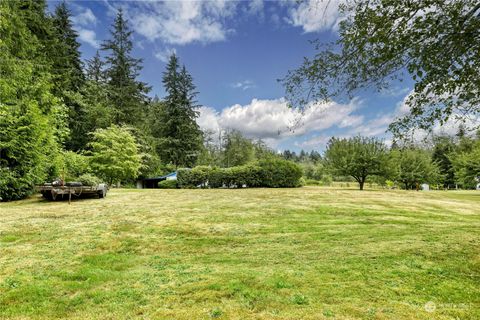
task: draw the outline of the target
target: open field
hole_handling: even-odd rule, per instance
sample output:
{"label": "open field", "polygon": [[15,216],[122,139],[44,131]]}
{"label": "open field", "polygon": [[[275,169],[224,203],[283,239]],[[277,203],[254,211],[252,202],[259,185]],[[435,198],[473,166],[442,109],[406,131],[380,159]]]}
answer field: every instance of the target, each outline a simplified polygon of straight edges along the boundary
{"label": "open field", "polygon": [[31,318],[116,319],[133,318],[156,319],[358,319],[480,319],[480,192],[363,191],[313,187],[296,189],[184,190],[114,190],[104,199],[88,199],[71,202],[47,202],[36,196],[27,200],[0,204],[0,318]]}

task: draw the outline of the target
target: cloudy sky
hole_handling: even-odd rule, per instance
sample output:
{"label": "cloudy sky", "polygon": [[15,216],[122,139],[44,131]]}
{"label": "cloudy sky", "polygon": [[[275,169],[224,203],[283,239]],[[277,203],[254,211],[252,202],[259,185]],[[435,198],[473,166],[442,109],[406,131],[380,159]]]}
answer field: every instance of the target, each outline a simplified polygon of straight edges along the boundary
{"label": "cloudy sky", "polygon": [[[389,123],[405,110],[404,99],[412,87],[409,81],[395,84],[388,90],[377,92],[373,90],[359,92],[353,100],[313,106],[302,113],[288,108],[284,95],[284,89],[277,79],[284,77],[288,71],[299,66],[304,56],[312,56],[314,49],[309,40],[318,39],[325,42],[334,40],[337,35],[337,27],[340,20],[337,1],[307,0],[302,2],[292,1],[224,1],[105,1],[68,1],[78,33],[84,59],[89,59],[99,47],[102,40],[106,39],[117,8],[124,8],[131,27],[134,32],[134,56],[144,58],[144,67],[140,78],[153,86],[152,95],[164,96],[161,79],[167,58],[174,51],[193,76],[199,92],[198,101],[203,105],[198,123],[204,128],[215,131],[229,129],[237,129],[250,137],[263,139],[272,147],[279,150],[290,149],[323,150],[330,136],[375,135],[389,140],[389,134],[385,132]],[[51,11],[58,2],[52,1],[48,3]]]}

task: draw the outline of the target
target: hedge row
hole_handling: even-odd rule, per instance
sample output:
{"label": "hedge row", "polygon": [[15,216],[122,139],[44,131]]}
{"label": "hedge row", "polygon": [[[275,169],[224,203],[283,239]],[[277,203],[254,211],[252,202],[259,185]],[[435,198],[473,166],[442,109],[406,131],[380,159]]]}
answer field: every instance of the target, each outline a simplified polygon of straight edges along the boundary
{"label": "hedge row", "polygon": [[278,159],[274,160],[264,160],[255,164],[226,168],[199,166],[192,169],[181,169],[177,171],[177,183],[179,188],[192,188],[199,187],[218,188],[225,187],[229,188],[236,187],[268,187],[272,188],[287,187],[298,187],[302,185],[302,171],[299,165],[292,162]]}

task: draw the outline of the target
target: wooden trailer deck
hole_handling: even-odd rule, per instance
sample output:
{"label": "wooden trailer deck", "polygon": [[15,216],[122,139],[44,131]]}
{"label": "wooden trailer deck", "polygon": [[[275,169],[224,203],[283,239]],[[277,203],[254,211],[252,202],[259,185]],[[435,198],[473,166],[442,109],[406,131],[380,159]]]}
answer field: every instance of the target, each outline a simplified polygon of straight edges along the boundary
{"label": "wooden trailer deck", "polygon": [[80,197],[83,195],[98,195],[99,198],[104,198],[106,195],[109,187],[105,184],[99,184],[95,186],[71,185],[64,185],[62,186],[54,185],[50,183],[45,184],[36,187],[37,191],[41,193],[44,198],[54,201],[58,199],[64,199],[66,196],[71,201],[72,196],[76,197]]}

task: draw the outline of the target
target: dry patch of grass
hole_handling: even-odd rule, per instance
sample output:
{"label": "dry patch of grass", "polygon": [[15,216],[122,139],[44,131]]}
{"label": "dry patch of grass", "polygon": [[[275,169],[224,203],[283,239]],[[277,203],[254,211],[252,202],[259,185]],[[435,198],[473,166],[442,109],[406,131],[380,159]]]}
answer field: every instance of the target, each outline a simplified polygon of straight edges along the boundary
{"label": "dry patch of grass", "polygon": [[445,192],[365,191],[312,187],[297,189],[183,190],[113,190],[106,199],[87,199],[71,202],[48,202],[35,197],[22,201],[0,204],[0,318],[60,318],[83,319],[107,318],[182,319],[300,319],[480,319],[480,192]]}

